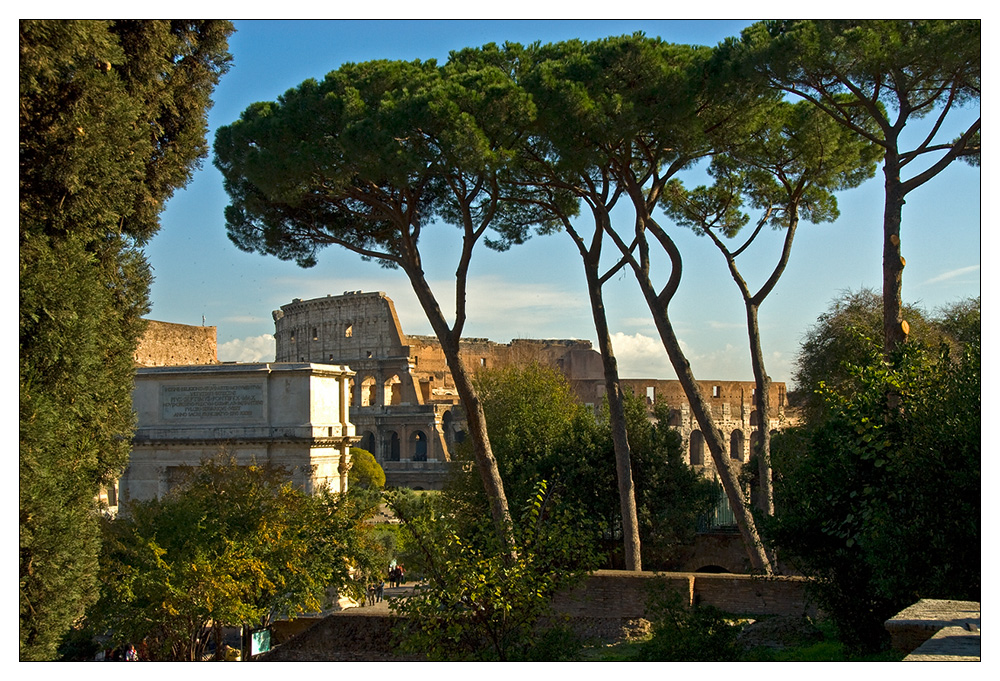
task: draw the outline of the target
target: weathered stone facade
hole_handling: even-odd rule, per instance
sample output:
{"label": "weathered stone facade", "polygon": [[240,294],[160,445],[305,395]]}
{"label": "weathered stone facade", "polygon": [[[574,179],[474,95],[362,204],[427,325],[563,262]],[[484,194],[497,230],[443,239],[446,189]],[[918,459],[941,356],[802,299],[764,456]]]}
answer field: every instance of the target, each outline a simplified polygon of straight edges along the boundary
{"label": "weathered stone facade", "polygon": [[147,326],[138,346],[135,356],[135,365],[148,367],[163,366],[217,364],[217,331],[215,326],[194,326],[151,320],[146,320]]}
{"label": "weathered stone facade", "polygon": [[[439,340],[428,336],[406,336],[401,329],[392,300],[381,292],[356,292],[307,300],[296,299],[274,312],[277,361],[324,362],[347,365],[358,374],[350,389],[352,418],[362,439],[359,446],[373,452],[386,472],[387,484],[439,490],[454,448],[465,437],[465,418]],[[461,340],[460,357],[469,370],[536,363],[563,371],[581,402],[595,407],[601,404],[606,391],[600,354],[585,340],[542,340],[518,339],[505,344],[474,337]],[[699,384],[710,404],[717,424],[729,444],[731,459],[738,465],[748,460],[758,420],[753,405],[753,381],[705,381]],[[680,431],[690,463],[711,478],[714,467],[679,380],[623,379],[624,387],[646,398],[651,411],[656,403],[666,403],[671,409],[671,425]],[[773,383],[769,399],[773,416],[767,427],[774,431],[787,423],[785,384]]]}
{"label": "weathered stone facade", "polygon": [[326,362],[349,366],[356,373],[349,385],[349,407],[360,441],[359,446],[373,453],[385,471],[388,485],[421,489],[440,489],[446,477],[451,448],[465,437],[465,420],[450,374],[428,359],[431,368],[418,367],[418,358],[400,326],[391,300],[382,293],[357,292],[305,301],[297,299],[274,312],[277,361]]}
{"label": "weathered stone facade", "polygon": [[177,480],[180,467],[193,465],[226,449],[239,463],[268,462],[288,468],[294,483],[310,492],[324,487],[336,491],[346,490],[350,447],[358,440],[348,414],[348,382],[354,375],[347,367],[307,363],[256,363],[144,367],[137,369],[132,405],[139,418],[129,465],[118,484],[122,501],[151,499],[164,495]]}

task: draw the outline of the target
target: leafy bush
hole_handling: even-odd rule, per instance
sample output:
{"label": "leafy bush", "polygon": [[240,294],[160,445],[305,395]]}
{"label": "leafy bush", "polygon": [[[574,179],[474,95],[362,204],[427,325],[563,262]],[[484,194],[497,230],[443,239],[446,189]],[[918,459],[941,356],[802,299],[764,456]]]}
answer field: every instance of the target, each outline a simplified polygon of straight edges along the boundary
{"label": "leafy bush", "polygon": [[737,638],[743,625],[734,621],[719,609],[706,605],[698,605],[688,608],[682,601],[680,594],[666,589],[661,583],[653,587],[647,609],[652,623],[653,637],[639,648],[637,659],[647,661],[738,661],[741,656],[741,649],[737,644]]}
{"label": "leafy bush", "polygon": [[595,562],[586,533],[570,514],[555,512],[548,508],[547,485],[542,481],[515,523],[515,557],[500,541],[492,525],[464,522],[453,514],[443,512],[438,499],[401,495],[392,497],[390,502],[422,553],[408,569],[419,569],[427,580],[410,597],[391,601],[389,607],[409,620],[401,645],[409,652],[421,652],[435,660],[532,660],[569,644],[566,631],[539,631],[539,622],[549,611],[552,597],[582,577]]}
{"label": "leafy bush", "polygon": [[934,350],[914,341],[906,344],[886,363],[875,343],[869,344],[868,356],[849,369],[852,381],[819,390],[826,409],[821,419],[776,437],[774,452],[776,514],[765,530],[782,556],[805,574],[813,577],[819,605],[836,621],[840,637],[851,654],[879,650],[888,643],[883,621],[921,598],[979,600],[981,579],[980,370],[979,343],[974,341],[954,360],[947,345]]}
{"label": "leafy bush", "polygon": [[351,448],[350,452],[351,458],[351,463],[348,475],[348,488],[359,487],[376,490],[382,489],[385,485],[385,473],[372,454],[366,450],[359,448]]}

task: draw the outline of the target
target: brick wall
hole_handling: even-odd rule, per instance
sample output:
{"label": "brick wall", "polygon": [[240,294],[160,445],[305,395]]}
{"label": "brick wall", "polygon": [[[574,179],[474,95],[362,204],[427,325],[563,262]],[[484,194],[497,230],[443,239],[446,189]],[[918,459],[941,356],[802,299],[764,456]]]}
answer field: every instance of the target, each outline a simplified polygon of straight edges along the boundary
{"label": "brick wall", "polygon": [[815,608],[806,600],[805,589],[808,580],[800,577],[757,578],[747,575],[686,573],[661,573],[600,570],[589,576],[583,584],[567,594],[555,598],[554,607],[557,612],[573,617],[578,616],[630,619],[646,617],[646,602],[654,581],[658,581],[681,596],[683,602],[705,604],[736,614],[779,615],[797,615],[815,612]]}

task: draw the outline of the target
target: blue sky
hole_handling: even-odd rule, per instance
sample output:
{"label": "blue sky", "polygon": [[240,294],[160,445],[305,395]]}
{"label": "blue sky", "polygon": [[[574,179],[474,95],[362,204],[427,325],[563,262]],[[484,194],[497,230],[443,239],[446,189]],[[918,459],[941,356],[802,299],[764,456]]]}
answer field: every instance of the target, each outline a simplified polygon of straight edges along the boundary
{"label": "blue sky", "polygon": [[[155,274],[150,318],[169,322],[217,325],[220,361],[273,360],[272,311],[296,298],[310,298],[352,290],[383,290],[394,300],[405,333],[432,333],[404,277],[338,248],[322,251],[318,266],[306,270],[273,257],[239,252],[226,237],[223,211],[228,202],[220,176],[208,158],[187,188],[174,195],[162,216],[162,229],[146,249]],[[342,64],[377,59],[446,59],[449,50],[492,42],[549,42],[573,38],[592,39],[641,31],[678,43],[713,45],[748,25],[749,21],[638,20],[370,21],[238,21],[229,45],[235,61],[216,89],[209,119],[211,140],[217,127],[233,122],[253,102],[271,100],[307,78],[319,79]],[[837,195],[842,215],[835,223],[801,226],[787,272],[761,309],[761,327],[768,370],[775,380],[788,381],[802,335],[842,290],[881,286],[882,185],[879,175],[858,188]],[[579,258],[565,234],[536,238],[501,255],[482,248],[473,259],[466,335],[507,342],[514,338],[595,338]],[[904,300],[930,309],[980,292],[980,172],[964,164],[956,164],[908,197],[903,216]],[[672,232],[685,256],[684,277],[671,316],[697,377],[709,379],[751,380],[742,300],[718,253],[708,240],[675,228]],[[615,346],[624,377],[674,377],[633,279],[619,275],[606,292]],[[452,299],[454,263],[448,240],[451,228],[441,227],[429,243],[431,281],[443,305]],[[745,265],[757,287],[777,256],[781,234],[774,232],[748,256],[759,266]],[[956,123],[970,123],[978,111],[955,118]]]}

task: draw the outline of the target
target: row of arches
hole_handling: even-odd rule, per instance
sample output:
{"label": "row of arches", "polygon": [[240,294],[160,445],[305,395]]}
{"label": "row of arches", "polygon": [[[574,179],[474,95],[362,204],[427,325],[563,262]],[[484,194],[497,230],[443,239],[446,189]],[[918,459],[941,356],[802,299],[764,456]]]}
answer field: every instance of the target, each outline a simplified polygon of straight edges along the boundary
{"label": "row of arches", "polygon": [[[393,374],[382,383],[381,399],[379,395],[379,385],[375,377],[370,375],[361,378],[360,384],[357,384],[355,378],[349,379],[349,407],[385,406],[397,406],[401,404],[402,400],[401,380],[397,374]],[[356,394],[356,386],[361,388]]]}
{"label": "row of arches", "polygon": [[381,442],[377,442],[375,435],[372,431],[364,431],[362,438],[358,445],[359,447],[375,454],[378,459],[384,462],[413,461],[428,461],[428,439],[426,433],[421,430],[412,430],[406,440],[405,446],[398,432],[394,430],[387,430],[382,432]]}
{"label": "row of arches", "polygon": [[[689,465],[706,465],[706,444],[704,434],[699,430],[692,430],[689,439]],[[743,462],[747,461],[748,457],[745,445],[746,441],[743,431],[739,429],[734,429],[729,436],[729,452],[731,460]],[[755,429],[751,436],[750,449],[751,453],[760,443],[760,432]],[[771,431],[772,435],[777,431]]]}

